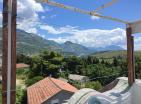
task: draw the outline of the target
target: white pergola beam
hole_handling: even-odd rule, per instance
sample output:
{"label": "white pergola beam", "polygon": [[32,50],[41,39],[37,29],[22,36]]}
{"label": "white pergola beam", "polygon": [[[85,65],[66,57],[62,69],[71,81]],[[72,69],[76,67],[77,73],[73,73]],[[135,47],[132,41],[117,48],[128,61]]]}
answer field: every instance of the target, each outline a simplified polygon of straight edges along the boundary
{"label": "white pergola beam", "polygon": [[139,21],[132,22],[127,24],[127,27],[131,27],[132,29],[132,34],[139,33],[141,33],[141,20],[137,20]]}

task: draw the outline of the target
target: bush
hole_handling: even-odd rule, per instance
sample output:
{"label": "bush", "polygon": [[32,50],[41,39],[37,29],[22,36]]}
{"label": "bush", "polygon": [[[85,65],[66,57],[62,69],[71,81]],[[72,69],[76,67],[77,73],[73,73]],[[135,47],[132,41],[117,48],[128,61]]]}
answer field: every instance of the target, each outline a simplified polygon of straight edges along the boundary
{"label": "bush", "polygon": [[90,88],[98,91],[98,90],[102,89],[102,86],[100,82],[99,81],[93,82],[95,81],[91,82],[87,82],[85,85],[86,88]]}
{"label": "bush", "polygon": [[41,76],[38,76],[34,77],[32,79],[28,79],[26,82],[26,85],[29,86],[43,79],[43,77]]}
{"label": "bush", "polygon": [[17,69],[16,72],[17,78],[22,79],[24,79],[22,80],[26,79],[29,72],[29,68],[24,68],[20,69]]}
{"label": "bush", "polygon": [[27,94],[26,90],[21,90],[19,89],[16,93],[16,104],[27,104],[27,95],[26,92]]}

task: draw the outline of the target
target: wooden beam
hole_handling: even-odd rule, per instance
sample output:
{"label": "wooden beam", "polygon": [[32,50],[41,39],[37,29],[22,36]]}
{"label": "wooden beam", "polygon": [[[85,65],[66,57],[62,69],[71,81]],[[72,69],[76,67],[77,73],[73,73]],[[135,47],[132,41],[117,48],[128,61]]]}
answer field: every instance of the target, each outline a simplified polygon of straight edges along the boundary
{"label": "wooden beam", "polygon": [[95,13],[100,11],[101,10],[106,8],[112,5],[118,1],[119,0],[111,0],[111,1],[103,5],[102,5],[94,10],[93,12],[95,12]]}
{"label": "wooden beam", "polygon": [[134,36],[132,36],[132,41],[131,39],[132,45],[132,60],[133,60],[132,64],[133,72],[133,82],[135,82],[135,60],[134,47]]}
{"label": "wooden beam", "polygon": [[135,75],[133,74],[135,74],[134,67],[134,43],[133,39],[134,37],[132,35],[132,30],[129,26],[126,30],[127,40],[127,59],[128,67],[127,65],[128,69],[128,81],[129,85],[132,85],[134,83],[135,79]]}
{"label": "wooden beam", "polygon": [[[16,22],[17,6],[17,2],[16,0],[12,0],[12,2],[9,0],[4,0],[3,3],[3,40],[2,38],[3,43],[2,54],[3,54],[2,59],[2,104],[15,104],[16,98]],[[12,5],[9,4],[12,3]]]}
{"label": "wooden beam", "polygon": [[7,66],[8,60],[7,62],[8,56],[7,54],[8,50],[8,25],[7,27],[8,23],[8,11],[7,13],[8,7],[8,0],[3,0],[3,29],[2,27],[3,31],[2,40],[3,44],[2,53],[2,104],[7,104]]}
{"label": "wooden beam", "polygon": [[16,23],[17,9],[17,0],[12,0],[12,21],[11,25],[12,29],[11,34],[12,32],[11,45],[12,49],[11,54],[12,58],[11,67],[12,72],[11,70],[11,96],[10,101],[11,99],[11,104],[15,104],[16,100]]}
{"label": "wooden beam", "polygon": [[51,0],[36,0],[34,1],[46,3],[52,6],[54,6],[65,9],[72,11],[81,13],[91,15],[89,16],[93,16],[100,17],[101,18],[110,20],[122,23],[127,24],[130,22],[126,21],[116,18],[114,18],[110,16],[104,16],[100,14],[93,12],[95,11],[90,11],[82,9],[81,9],[71,6],[56,2],[55,2]]}

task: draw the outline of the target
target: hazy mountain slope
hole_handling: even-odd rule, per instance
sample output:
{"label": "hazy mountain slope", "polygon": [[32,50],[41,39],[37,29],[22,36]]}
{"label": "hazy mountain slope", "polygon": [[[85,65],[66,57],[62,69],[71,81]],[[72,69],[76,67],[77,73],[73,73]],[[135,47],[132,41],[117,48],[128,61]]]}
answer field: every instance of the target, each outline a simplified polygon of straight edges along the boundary
{"label": "hazy mountain slope", "polygon": [[[60,52],[60,53],[68,55],[68,54],[71,55],[81,55],[88,54],[89,50],[85,47],[81,45],[70,42],[67,42],[63,44],[59,44],[53,41],[44,39],[41,37],[35,34],[24,32],[26,31],[21,30],[17,30],[17,52],[19,53],[30,54],[34,54],[38,53],[43,50],[54,51]],[[2,31],[0,28],[0,40],[2,36]],[[1,42],[0,47],[2,44]]]}
{"label": "hazy mountain slope", "polygon": [[98,47],[91,48],[93,47],[89,47],[89,49],[95,52],[108,51],[113,51],[124,50],[122,47],[114,45],[108,45],[110,46],[102,47],[100,47],[96,48]]}
{"label": "hazy mountain slope", "polygon": [[[44,39],[41,37],[35,34],[28,33],[24,31],[20,30],[17,30],[17,52],[19,53],[30,54],[34,54],[38,53],[43,50],[60,50],[61,46],[60,48],[60,45],[53,41],[48,40]],[[2,35],[2,33],[1,28],[0,30],[0,39]],[[2,42],[0,45],[1,47]]]}
{"label": "hazy mountain slope", "polygon": [[[108,51],[106,52],[101,52],[92,54],[93,56],[101,58],[111,58],[121,56],[122,57],[126,57],[127,55],[127,51]],[[135,51],[135,56],[140,57],[141,57],[141,51]]]}
{"label": "hazy mountain slope", "polygon": [[[29,54],[37,54],[41,51],[46,50],[51,51],[55,51],[59,52],[64,55],[76,55],[80,56],[85,55],[89,55],[89,54],[101,51],[118,50],[124,50],[121,47],[112,45],[113,46],[109,46],[102,48],[98,48],[92,47],[94,48],[89,48],[79,44],[73,43],[69,41],[66,42],[62,44],[57,43],[51,40],[47,40],[35,34],[24,32],[26,31],[21,30],[17,30],[17,51],[18,53]],[[0,27],[0,51],[2,47],[2,30]]]}
{"label": "hazy mountain slope", "polygon": [[63,48],[64,52],[69,52],[74,53],[80,56],[82,55],[86,55],[91,53],[91,51],[86,47],[79,44],[73,43],[69,41],[66,42],[60,46]]}

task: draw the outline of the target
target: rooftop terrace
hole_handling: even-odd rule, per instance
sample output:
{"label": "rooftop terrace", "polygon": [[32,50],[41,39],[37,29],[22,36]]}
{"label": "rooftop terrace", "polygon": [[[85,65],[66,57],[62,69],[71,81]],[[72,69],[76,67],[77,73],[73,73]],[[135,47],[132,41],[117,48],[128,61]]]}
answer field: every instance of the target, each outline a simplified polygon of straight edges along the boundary
{"label": "rooftop terrace", "polygon": [[68,104],[140,104],[141,100],[140,98],[141,94],[140,92],[141,90],[141,80],[136,79],[135,83],[130,87],[129,85],[128,87],[128,79],[125,77],[120,77],[119,79],[118,77],[118,82],[116,86],[112,89],[108,91],[101,93],[92,89],[85,88],[80,90],[74,94],[68,102]]}

